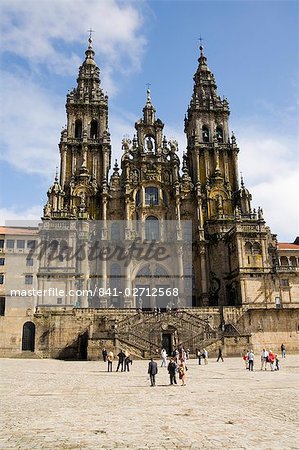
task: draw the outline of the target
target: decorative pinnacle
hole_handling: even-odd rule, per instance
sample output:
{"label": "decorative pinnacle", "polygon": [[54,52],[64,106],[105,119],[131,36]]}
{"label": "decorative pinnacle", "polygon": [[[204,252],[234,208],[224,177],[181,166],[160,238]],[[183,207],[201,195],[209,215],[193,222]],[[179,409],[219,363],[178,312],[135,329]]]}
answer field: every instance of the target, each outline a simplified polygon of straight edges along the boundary
{"label": "decorative pinnacle", "polygon": [[203,45],[203,39],[201,35],[200,35],[199,39],[200,45],[200,56],[204,56],[203,53],[204,48]]}
{"label": "decorative pinnacle", "polygon": [[55,179],[56,183],[58,180],[58,166],[56,166]]}
{"label": "decorative pinnacle", "polygon": [[149,103],[150,105],[151,101],[151,93],[150,88],[151,84],[149,83],[146,84],[147,88],[147,103]]}
{"label": "decorative pinnacle", "polygon": [[244,183],[243,176],[242,172],[240,172],[241,178],[241,187],[244,188]]}
{"label": "decorative pinnacle", "polygon": [[92,33],[94,33],[94,29],[93,31],[91,28],[87,31],[89,32],[89,37],[88,41],[89,43],[89,47],[92,47]]}

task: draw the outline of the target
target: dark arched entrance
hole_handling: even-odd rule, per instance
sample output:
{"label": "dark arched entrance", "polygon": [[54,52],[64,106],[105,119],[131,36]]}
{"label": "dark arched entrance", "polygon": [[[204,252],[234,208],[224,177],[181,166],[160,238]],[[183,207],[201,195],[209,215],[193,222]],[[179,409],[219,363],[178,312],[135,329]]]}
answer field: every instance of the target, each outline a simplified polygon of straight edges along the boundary
{"label": "dark arched entrance", "polygon": [[22,351],[29,351],[34,352],[35,348],[35,324],[32,322],[27,322],[23,324],[22,341]]}

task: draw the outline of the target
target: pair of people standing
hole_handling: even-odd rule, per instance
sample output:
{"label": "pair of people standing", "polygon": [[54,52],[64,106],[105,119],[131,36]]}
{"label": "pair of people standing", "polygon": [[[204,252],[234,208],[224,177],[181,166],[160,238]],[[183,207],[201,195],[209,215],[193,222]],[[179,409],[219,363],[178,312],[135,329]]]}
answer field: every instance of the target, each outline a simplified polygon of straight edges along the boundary
{"label": "pair of people standing", "polygon": [[181,358],[179,365],[176,362],[174,358],[171,358],[171,359],[168,365],[168,370],[170,378],[170,385],[177,384],[176,375],[176,374],[178,370],[179,378],[182,382],[182,386],[186,386],[186,377],[187,367],[185,361]]}
{"label": "pair of people standing", "polygon": [[205,365],[208,364],[208,353],[206,349],[204,348],[202,352],[201,351],[200,349],[197,349],[196,352],[198,360],[198,364],[201,365],[202,363],[202,358],[204,361]]}

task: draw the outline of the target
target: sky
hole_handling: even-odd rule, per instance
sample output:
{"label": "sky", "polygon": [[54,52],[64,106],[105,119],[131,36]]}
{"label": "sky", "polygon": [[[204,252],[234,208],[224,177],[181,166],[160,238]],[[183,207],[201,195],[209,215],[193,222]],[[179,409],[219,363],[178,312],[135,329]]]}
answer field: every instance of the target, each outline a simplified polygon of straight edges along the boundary
{"label": "sky", "polygon": [[152,99],[157,111],[156,115],[164,122],[167,137],[178,139],[181,155],[187,145],[183,130],[184,117],[191,97],[199,50],[199,37],[202,36],[209,67],[215,75],[219,94],[227,97],[230,104],[230,130],[235,132],[239,148],[239,168],[253,197],[253,207],[262,206],[267,223],[280,242],[292,242],[299,233],[298,193],[299,103],[299,34],[299,2],[285,0],[183,1],[47,0],[0,0],[0,56],[1,60],[0,75],[1,130],[0,137],[0,225],[11,219],[39,219],[47,197],[46,193],[54,178],[59,159],[58,145],[61,131],[66,122],[65,109],[66,94],[75,85],[79,67],[84,59],[89,28],[93,28],[93,45],[101,72],[102,87],[109,97],[109,126],[112,138],[112,160],[121,156],[121,141],[124,135],[133,135],[135,121],[141,117],[146,98],[146,84],[150,82]]}

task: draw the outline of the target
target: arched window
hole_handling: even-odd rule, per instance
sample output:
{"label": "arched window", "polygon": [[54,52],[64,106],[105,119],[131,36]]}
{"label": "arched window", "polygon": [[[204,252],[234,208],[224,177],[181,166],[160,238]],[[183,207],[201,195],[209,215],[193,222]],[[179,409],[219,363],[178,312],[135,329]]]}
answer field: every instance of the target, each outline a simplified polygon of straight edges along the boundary
{"label": "arched window", "polygon": [[216,129],[216,137],[218,142],[223,142],[223,131],[222,127],[218,126]]}
{"label": "arched window", "polygon": [[121,239],[120,224],[117,222],[113,222],[111,226],[111,240],[115,241],[119,241]]}
{"label": "arched window", "polygon": [[91,121],[90,130],[90,138],[93,139],[97,139],[98,137],[98,124],[97,120],[93,120]]}
{"label": "arched window", "polygon": [[136,207],[140,205],[140,191],[139,189],[136,193],[135,199],[135,203]]}
{"label": "arched window", "polygon": [[167,206],[168,204],[168,200],[166,192],[163,190],[162,193],[163,198],[163,202],[164,206]]}
{"label": "arched window", "polygon": [[160,277],[168,277],[168,273],[167,272],[164,268],[164,267],[158,264],[157,264],[154,271],[154,276],[159,278]]}
{"label": "arched window", "polygon": [[35,326],[33,322],[27,322],[23,325],[22,336],[22,351],[29,351],[34,352],[35,346]]}
{"label": "arched window", "polygon": [[202,138],[203,142],[209,142],[210,140],[210,135],[209,128],[207,126],[203,126],[202,129]]}
{"label": "arched window", "polygon": [[291,256],[290,259],[291,266],[296,267],[297,267],[297,260],[295,256]]}
{"label": "arched window", "polygon": [[285,256],[281,256],[280,259],[280,265],[283,266],[288,266],[289,264],[288,258]]}
{"label": "arched window", "polygon": [[146,219],[145,226],[145,236],[146,240],[159,240],[160,238],[160,232],[159,221],[156,217],[152,216],[148,216]]}
{"label": "arched window", "polygon": [[82,121],[79,119],[78,118],[75,122],[75,137],[76,139],[80,139],[82,136]]}
{"label": "arched window", "polygon": [[154,187],[146,187],[145,190],[145,204],[151,206],[160,204],[159,203],[159,197],[158,188]]}
{"label": "arched window", "polygon": [[192,241],[192,222],[190,221],[183,221],[182,223],[182,227],[183,241],[191,243]]}
{"label": "arched window", "polygon": [[61,240],[60,242],[59,249],[59,255],[58,257],[61,262],[65,260],[68,255],[69,249],[69,247],[66,241],[65,240]]}
{"label": "arched window", "polygon": [[112,264],[110,270],[110,287],[111,289],[115,288],[119,288],[121,285],[121,270],[119,265],[117,264]]}
{"label": "arched window", "polygon": [[136,278],[150,277],[151,275],[151,274],[150,270],[149,265],[145,265],[147,266],[143,266],[138,272],[136,276]]}
{"label": "arched window", "polygon": [[253,247],[253,253],[256,254],[260,254],[262,253],[261,248],[261,247],[260,243],[256,242],[254,242]]}
{"label": "arched window", "polygon": [[247,254],[251,254],[252,252],[252,244],[250,242],[246,242],[245,245],[245,251]]}

